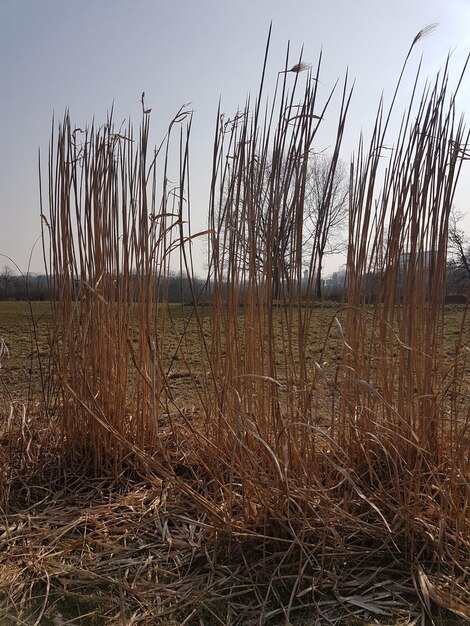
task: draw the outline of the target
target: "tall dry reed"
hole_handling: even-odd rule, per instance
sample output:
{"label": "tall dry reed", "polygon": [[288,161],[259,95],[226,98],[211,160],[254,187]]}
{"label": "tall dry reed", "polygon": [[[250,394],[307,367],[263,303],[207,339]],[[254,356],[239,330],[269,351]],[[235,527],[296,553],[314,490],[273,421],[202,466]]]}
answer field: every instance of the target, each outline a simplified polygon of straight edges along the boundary
{"label": "tall dry reed", "polygon": [[[168,156],[174,133],[192,115],[189,110],[181,109],[169,126],[168,134],[158,149],[151,153],[148,146],[149,116],[143,106],[143,119],[139,133],[135,136],[132,126],[115,128],[111,115],[105,124],[98,128],[74,129],[67,113],[52,139],[49,163],[49,215],[43,219],[50,238],[49,268],[53,299],[55,370],[61,381],[61,421],[65,440],[72,455],[88,455],[98,468],[113,464],[118,468],[129,451],[118,442],[117,435],[144,450],[154,450],[159,444],[159,416],[170,395],[162,358],[165,351],[165,330],[167,322],[166,289],[171,254],[175,247],[181,247],[189,236],[183,224],[187,222],[184,196],[187,176],[187,136],[179,136],[179,185],[170,183],[168,171]],[[157,176],[157,162],[163,166]]]}
{"label": "tall dry reed", "polygon": [[[207,290],[188,317],[178,344],[200,355],[200,363],[187,381],[203,417],[190,421],[184,407],[174,401],[172,377],[165,365],[167,335],[173,331],[164,287],[172,255],[179,254],[182,270],[192,278],[187,211],[190,114],[183,110],[176,116],[160,149],[148,158],[149,117],[145,109],[140,133],[114,128],[111,118],[102,128],[73,129],[68,114],[52,139],[49,166],[50,273],[56,299],[53,303],[55,330],[53,352],[62,392],[61,421],[66,453],[91,462],[97,471],[122,469],[131,454],[179,486],[210,520],[210,567],[219,563],[250,578],[251,599],[243,605],[266,620],[305,602],[318,603],[322,590],[345,597],[346,589],[367,587],[367,581],[406,579],[410,593],[418,590],[428,611],[430,599],[468,617],[469,456],[468,371],[463,334],[452,357],[444,356],[444,295],[448,220],[468,134],[456,114],[447,68],[418,96],[416,84],[392,150],[385,150],[396,97],[387,111],[380,105],[369,145],[362,139],[351,165],[346,302],[332,318],[327,338],[334,333],[341,345],[336,363],[326,364],[321,346],[312,359],[308,337],[315,323],[315,277],[320,251],[314,240],[306,257],[304,211],[309,162],[318,146],[318,131],[326,117],[337,120],[323,206],[329,207],[352,91],[348,77],[328,91],[320,83],[321,58],[313,71],[300,59],[292,66],[288,55],[268,105],[265,99],[266,58],[258,97],[230,119],[217,112],[209,209]],[[172,135],[180,127],[177,186],[171,188],[168,174]],[[188,339],[189,328],[196,329],[196,341]],[[424,31],[413,42],[405,64]],[[322,237],[320,221],[314,237]]]}

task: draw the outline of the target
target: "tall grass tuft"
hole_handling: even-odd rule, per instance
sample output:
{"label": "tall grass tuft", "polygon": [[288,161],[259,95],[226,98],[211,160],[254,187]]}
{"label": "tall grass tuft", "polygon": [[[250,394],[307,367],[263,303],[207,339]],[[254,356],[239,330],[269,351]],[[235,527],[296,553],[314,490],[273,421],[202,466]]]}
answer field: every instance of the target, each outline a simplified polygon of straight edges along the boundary
{"label": "tall grass tuft", "polygon": [[[217,113],[209,205],[207,282],[205,292],[186,309],[173,358],[168,353],[169,338],[175,331],[165,287],[174,254],[190,280],[192,272],[188,171],[191,113],[183,108],[173,120],[162,146],[148,157],[149,111],[143,108],[141,131],[113,127],[112,116],[102,128],[74,129],[67,113],[52,139],[49,164],[49,214],[44,218],[50,233],[50,275],[55,298],[53,356],[61,387],[60,421],[66,459],[85,461],[98,472],[120,476],[124,467],[143,464],[184,494],[205,539],[197,557],[206,563],[208,580],[221,575],[218,593],[227,604],[226,623],[235,615],[265,623],[305,605],[325,612],[332,602],[382,615],[406,604],[403,595],[419,593],[424,610],[431,614],[431,600],[461,615],[470,616],[468,564],[470,557],[468,367],[464,326],[451,356],[444,346],[444,302],[448,220],[468,135],[449,90],[448,67],[418,96],[418,78],[392,149],[386,152],[397,93],[387,111],[381,103],[368,146],[362,138],[351,162],[346,301],[332,314],[322,345],[311,346],[312,331],[317,323],[316,278],[323,224],[320,219],[306,253],[304,211],[310,158],[322,148],[317,139],[324,120],[336,119],[329,172],[322,202],[327,215],[353,90],[347,75],[328,92],[321,80],[321,57],[314,69],[288,53],[269,102],[264,95],[267,66],[267,49],[258,97],[230,118]],[[184,364],[193,413],[176,397],[171,365],[177,359]],[[176,184],[170,183],[170,158],[177,150]],[[425,33],[417,35],[406,58]],[[172,136],[178,130],[178,144],[172,148]]]}
{"label": "tall grass tuft", "polygon": [[[55,361],[55,370],[61,381],[61,424],[70,455],[82,458],[84,454],[98,468],[109,466],[120,467],[131,443],[142,450],[155,450],[159,445],[159,417],[168,399],[167,379],[162,360],[165,349],[165,331],[167,319],[166,290],[171,252],[175,247],[183,245],[186,236],[184,195],[187,175],[187,147],[184,131],[180,138],[179,185],[170,183],[168,171],[168,156],[174,130],[191,117],[191,111],[182,108],[170,124],[168,133],[158,150],[151,153],[148,146],[149,116],[145,109],[139,133],[135,136],[132,126],[116,128],[111,117],[100,128],[73,129],[68,112],[52,139],[49,162],[49,216],[45,220],[50,236],[49,272],[53,293],[54,339],[52,348]],[[157,177],[157,160],[163,167]]]}
{"label": "tall grass tuft", "polygon": [[[469,548],[469,461],[468,364],[463,337],[457,342],[453,356],[447,355],[444,339],[444,307],[448,219],[462,162],[460,146],[468,144],[468,132],[456,114],[453,94],[449,93],[448,67],[418,96],[417,81],[392,149],[385,152],[396,94],[388,111],[381,103],[368,147],[362,139],[351,164],[346,303],[330,327],[344,345],[335,367],[324,363],[321,348],[313,359],[308,341],[316,318],[313,309],[319,242],[314,240],[310,257],[305,256],[304,206],[307,166],[316,145],[317,131],[325,117],[338,116],[329,179],[334,180],[351,94],[347,78],[341,86],[338,111],[334,112],[332,93],[319,93],[319,66],[301,82],[284,71],[271,107],[262,108],[262,96],[232,120],[221,120],[216,133],[210,218],[214,294],[226,281],[227,301],[216,295],[210,311],[213,377],[208,432],[214,449],[205,456],[226,500],[227,518],[238,519],[265,537],[255,559],[263,553],[262,564],[252,562],[256,584],[264,581],[267,597],[284,574],[291,581],[289,607],[309,574],[317,588],[327,585],[340,562],[346,579],[360,568],[377,573],[382,569],[404,568],[419,591],[429,613],[429,598],[461,615],[469,615],[468,570]],[[283,557],[271,579],[264,569],[279,548],[273,538],[284,541]],[[323,205],[331,203],[331,187],[326,185]],[[301,277],[306,265],[309,269],[307,284]],[[321,237],[321,222],[314,237]]]}

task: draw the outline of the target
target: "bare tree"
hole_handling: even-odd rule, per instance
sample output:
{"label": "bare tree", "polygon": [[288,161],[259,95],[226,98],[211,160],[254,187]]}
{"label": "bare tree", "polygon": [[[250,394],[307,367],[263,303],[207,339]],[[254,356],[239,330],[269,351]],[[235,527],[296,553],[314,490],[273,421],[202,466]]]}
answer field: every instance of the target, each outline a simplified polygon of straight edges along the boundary
{"label": "bare tree", "polygon": [[468,279],[470,279],[470,241],[467,235],[461,225],[462,220],[466,216],[463,212],[453,207],[451,213],[449,221],[448,242],[449,250],[452,256],[451,261],[455,269],[460,269],[462,274]]}
{"label": "bare tree", "polygon": [[[314,269],[316,296],[322,297],[322,270],[325,255],[343,252],[346,246],[345,226],[347,221],[348,209],[349,179],[346,165],[336,157],[321,155],[316,155],[310,159],[305,174],[295,162],[285,159],[281,162],[273,157],[267,162],[256,161],[256,166],[251,169],[249,184],[256,189],[256,222],[260,244],[260,255],[257,259],[260,273],[266,266],[266,260],[262,255],[261,250],[270,255],[275,298],[279,297],[282,284],[289,290],[293,258],[292,251],[294,236],[298,242],[299,209],[302,216],[302,256],[304,263]],[[231,246],[236,249],[239,266],[243,267],[247,257],[245,245],[248,239],[247,232],[249,224],[245,222],[241,225],[238,211],[232,213],[238,221],[226,220],[228,229],[239,235],[241,246]],[[224,191],[224,212],[231,203],[244,204],[245,180],[235,187],[230,178]],[[225,247],[228,241],[227,233],[223,239]],[[305,185],[305,195],[298,192]]]}
{"label": "bare tree", "polygon": [[326,255],[342,253],[345,249],[347,242],[346,230],[348,214],[349,184],[349,175],[345,163],[333,157],[321,155],[317,155],[310,161],[307,182],[307,190],[304,207],[305,224],[305,251],[310,257],[315,256],[315,265],[316,294],[320,299],[322,295],[322,275],[324,259]]}
{"label": "bare tree", "polygon": [[0,280],[1,278],[3,288],[2,292],[5,299],[9,297],[9,292],[12,282],[14,278],[14,273],[12,269],[9,265],[4,265],[4,266],[0,275]]}

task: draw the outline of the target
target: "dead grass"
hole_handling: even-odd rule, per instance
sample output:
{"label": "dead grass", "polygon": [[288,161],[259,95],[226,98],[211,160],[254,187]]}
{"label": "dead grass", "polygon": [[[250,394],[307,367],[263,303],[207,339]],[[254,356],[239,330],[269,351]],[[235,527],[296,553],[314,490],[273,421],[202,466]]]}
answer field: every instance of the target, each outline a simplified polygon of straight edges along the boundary
{"label": "dead grass", "polygon": [[[263,99],[266,60],[258,97],[232,119],[217,115],[208,230],[195,234],[190,225],[189,142],[192,112],[183,107],[171,122],[165,139],[151,157],[148,149],[149,115],[143,104],[141,130],[115,128],[112,121],[78,132],[67,114],[52,139],[48,167],[48,209],[43,209],[44,249],[55,300],[51,302],[50,369],[40,369],[41,393],[37,412],[9,413],[2,427],[0,570],[1,611],[39,625],[50,614],[58,594],[99,605],[93,612],[109,624],[292,624],[300,612],[310,611],[322,623],[397,619],[414,625],[431,620],[438,606],[466,620],[470,615],[469,431],[468,318],[461,310],[459,334],[447,320],[444,306],[447,228],[454,193],[468,136],[449,96],[447,69],[419,97],[413,93],[383,179],[378,170],[395,100],[387,111],[380,105],[369,145],[362,141],[351,165],[347,297],[342,311],[315,308],[314,279],[301,283],[306,263],[312,278],[321,261],[322,224],[318,223],[309,259],[304,258],[303,210],[309,157],[324,116],[337,117],[337,127],[322,206],[327,215],[352,91],[348,77],[328,94],[321,91],[320,68],[302,74],[287,56],[268,107]],[[196,236],[208,237],[208,281],[199,306],[191,309],[166,306],[170,259],[178,256],[182,273],[192,278],[192,242]],[[38,325],[33,323],[33,343],[41,352]],[[405,63],[424,34],[422,30],[413,41]]]}
{"label": "dead grass", "polygon": [[[7,527],[3,528],[1,578],[6,614],[31,614],[27,623],[59,623],[53,617],[75,608],[95,618],[76,623],[177,624],[257,623],[260,614],[267,624],[283,623],[288,604],[296,598],[291,613],[292,624],[314,623],[295,615],[316,615],[324,623],[366,623],[368,615],[382,623],[409,623],[421,613],[410,572],[392,544],[383,541],[383,534],[368,523],[366,509],[360,514],[365,531],[362,537],[350,538],[349,556],[344,556],[339,569],[327,570],[319,562],[303,563],[303,575],[299,578],[294,565],[304,560],[307,552],[318,553],[318,546],[310,545],[306,536],[302,547],[289,541],[289,531],[273,523],[257,529],[246,527],[239,537],[229,537],[222,531],[215,531],[209,517],[190,501],[179,487],[177,480],[170,483],[155,478],[149,482],[140,482],[130,469],[129,476],[112,483],[89,476],[84,486],[84,473],[43,486],[15,485]],[[335,551],[348,529],[338,527],[322,548]],[[193,474],[191,482],[203,496],[209,497],[210,482]],[[191,474],[188,459],[184,459],[185,470]],[[443,624],[460,623],[449,618]],[[215,543],[216,550],[207,551]]]}
{"label": "dead grass", "polygon": [[[28,623],[33,623],[43,612],[39,623],[60,623],[57,616],[91,614],[78,623],[149,623],[183,623],[191,614],[205,623],[247,623],[263,611],[269,624],[282,619],[282,607],[290,604],[288,589],[295,589],[295,605],[301,613],[319,615],[341,623],[363,623],[368,614],[384,623],[387,613],[406,624],[421,610],[414,591],[415,582],[400,555],[406,547],[395,544],[401,532],[394,531],[387,540],[364,499],[362,507],[350,499],[350,530],[345,520],[329,529],[329,540],[322,529],[327,521],[320,517],[316,521],[304,512],[301,546],[288,537],[301,531],[279,522],[279,503],[271,502],[274,509],[259,526],[259,504],[252,504],[251,519],[230,538],[223,526],[216,531],[209,512],[201,512],[197,503],[180,486],[181,480],[208,502],[216,496],[215,485],[186,440],[188,427],[180,418],[181,432],[175,437],[166,421],[165,448],[170,451],[175,475],[169,481],[137,471],[131,457],[121,476],[113,481],[91,475],[83,482],[86,467],[64,471],[69,462],[64,458],[54,424],[28,418],[24,424],[15,419],[1,441],[4,466],[10,466],[8,501],[3,503],[6,523],[3,528],[1,573],[2,589],[9,592],[7,613],[26,615],[33,605],[37,608]],[[194,376],[203,377],[194,360],[195,345],[182,348],[177,337],[184,331],[189,313],[176,306],[171,313],[174,327],[167,365],[177,374],[172,380],[175,402],[186,411],[186,418],[204,428],[202,409],[195,410],[197,399]],[[338,311],[331,306],[315,309],[309,344],[313,361],[325,343],[326,331]],[[18,314],[23,303],[0,305],[0,324],[4,337],[29,332],[29,322]],[[368,491],[379,505],[386,496],[388,509],[381,508],[381,515],[395,520],[401,506],[386,484],[372,486],[366,476]],[[14,352],[23,344],[9,340],[14,350],[1,369],[4,382],[21,393],[25,388],[18,379],[16,363],[29,357]],[[449,354],[454,354],[463,308],[453,305],[446,308],[446,343]],[[324,360],[333,363],[323,369],[331,376],[341,350],[341,338],[332,325],[331,338],[326,341]],[[350,545],[338,571],[325,571],[324,559],[329,552],[346,549],[345,537]],[[358,494],[364,478],[357,474],[338,474],[338,496],[345,505],[339,486],[346,477]],[[328,416],[331,405],[331,389],[325,386],[322,397],[316,400]],[[359,542],[354,548],[355,519],[361,519]],[[324,555],[319,562],[304,559],[307,553]],[[282,334],[282,312],[277,311],[278,333]],[[197,337],[197,331],[186,328],[186,337]],[[297,618],[292,611],[293,623],[314,623]],[[42,315],[47,306],[40,304],[34,311]],[[206,547],[217,545],[209,560]],[[328,432],[323,432],[324,445],[330,445]],[[424,533],[433,533],[427,521],[423,527]],[[38,372],[33,369],[33,379],[39,384]],[[175,359],[178,349],[186,353]],[[25,373],[24,385],[29,381],[29,373]],[[189,366],[193,376],[184,375]],[[449,616],[443,624],[453,624]],[[301,492],[294,499],[302,502]]]}

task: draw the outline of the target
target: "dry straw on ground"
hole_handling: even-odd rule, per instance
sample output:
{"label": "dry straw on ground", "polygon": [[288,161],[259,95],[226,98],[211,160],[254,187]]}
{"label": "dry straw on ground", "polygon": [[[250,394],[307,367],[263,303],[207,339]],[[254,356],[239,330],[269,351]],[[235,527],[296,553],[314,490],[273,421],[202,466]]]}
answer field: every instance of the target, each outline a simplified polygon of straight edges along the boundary
{"label": "dry straw on ground", "polygon": [[[309,356],[307,338],[314,322],[315,281],[303,282],[303,207],[308,163],[324,118],[338,118],[324,207],[329,203],[352,91],[348,77],[328,94],[319,79],[321,64],[308,73],[301,59],[292,67],[287,56],[285,70],[278,74],[274,99],[264,105],[265,62],[258,98],[232,119],[217,114],[208,231],[195,235],[191,229],[189,174],[190,110],[179,111],[158,151],[148,157],[149,114],[144,110],[140,131],[115,129],[111,119],[102,127],[75,131],[67,114],[52,138],[49,165],[49,194],[44,223],[47,261],[55,294],[51,348],[60,394],[59,408],[45,395],[48,420],[24,418],[9,425],[9,461],[3,473],[0,574],[3,611],[12,617],[36,609],[28,623],[45,623],[46,616],[63,612],[63,595],[76,599],[105,622],[129,624],[257,624],[292,623],[298,615],[315,615],[321,624],[394,616],[416,624],[438,606],[470,618],[469,432],[467,342],[465,319],[452,359],[444,359],[443,326],[447,225],[462,158],[468,137],[448,91],[447,68],[418,96],[414,90],[382,178],[380,166],[392,112],[380,106],[369,146],[361,141],[351,166],[347,296],[343,319],[332,317],[330,330],[342,340],[342,356],[333,367]],[[191,240],[207,236],[209,253],[208,286],[189,313],[179,341],[179,359],[198,354],[202,366],[188,378],[198,417],[176,399],[165,353],[173,327],[165,293],[171,258],[179,255],[182,271],[192,277]],[[315,244],[307,264],[313,277],[319,260]],[[177,148],[178,184],[170,162]],[[282,318],[282,334],[275,330],[274,316]],[[189,327],[198,331],[189,344]]]}

